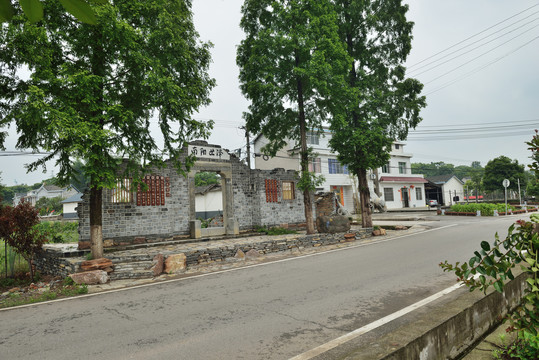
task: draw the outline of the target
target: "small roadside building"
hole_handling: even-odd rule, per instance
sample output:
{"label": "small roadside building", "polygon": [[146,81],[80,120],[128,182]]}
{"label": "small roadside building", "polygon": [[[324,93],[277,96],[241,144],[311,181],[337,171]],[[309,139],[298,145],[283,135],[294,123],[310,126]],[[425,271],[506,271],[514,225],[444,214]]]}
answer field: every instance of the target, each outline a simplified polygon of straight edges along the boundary
{"label": "small roadside building", "polygon": [[66,219],[70,219],[74,220],[78,219],[77,211],[76,209],[78,206],[82,201],[82,193],[79,192],[60,202],[63,206],[63,218]]}
{"label": "small roadside building", "polygon": [[464,201],[464,182],[453,174],[448,174],[444,175],[432,176],[427,178],[428,182],[425,186],[427,200],[437,200],[439,205],[446,206],[450,206],[460,201]]}

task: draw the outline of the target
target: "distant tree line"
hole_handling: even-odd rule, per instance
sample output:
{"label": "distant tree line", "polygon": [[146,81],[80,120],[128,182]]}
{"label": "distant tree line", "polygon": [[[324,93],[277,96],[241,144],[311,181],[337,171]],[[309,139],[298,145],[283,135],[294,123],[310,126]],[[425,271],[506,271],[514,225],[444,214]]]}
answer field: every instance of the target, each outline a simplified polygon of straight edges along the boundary
{"label": "distant tree line", "polygon": [[512,160],[505,156],[500,156],[489,161],[485,167],[482,167],[479,161],[472,161],[471,166],[465,165],[454,166],[453,164],[442,162],[420,163],[411,163],[412,173],[422,174],[427,178],[442,175],[454,175],[465,182],[469,189],[475,189],[479,191],[493,192],[502,189],[502,181],[507,178],[510,182],[509,189],[517,191],[519,182],[521,191],[529,196],[539,196],[539,180],[533,172],[526,170],[524,164],[519,164],[517,160]]}

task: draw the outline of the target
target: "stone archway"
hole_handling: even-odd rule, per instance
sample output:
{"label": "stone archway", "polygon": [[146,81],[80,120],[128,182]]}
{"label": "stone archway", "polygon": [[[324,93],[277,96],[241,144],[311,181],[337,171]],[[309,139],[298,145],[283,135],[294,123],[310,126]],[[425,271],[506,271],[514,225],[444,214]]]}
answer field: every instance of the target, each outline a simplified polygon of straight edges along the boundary
{"label": "stone archway", "polygon": [[[197,238],[224,235],[230,235],[239,234],[239,228],[237,220],[235,220],[232,182],[232,167],[229,161],[205,161],[202,159],[195,163],[188,175],[189,199],[190,209],[189,214],[190,234],[192,238]],[[199,172],[215,172],[221,176],[222,201],[223,207],[223,227],[201,228],[201,221],[196,219],[195,194],[195,174]]]}

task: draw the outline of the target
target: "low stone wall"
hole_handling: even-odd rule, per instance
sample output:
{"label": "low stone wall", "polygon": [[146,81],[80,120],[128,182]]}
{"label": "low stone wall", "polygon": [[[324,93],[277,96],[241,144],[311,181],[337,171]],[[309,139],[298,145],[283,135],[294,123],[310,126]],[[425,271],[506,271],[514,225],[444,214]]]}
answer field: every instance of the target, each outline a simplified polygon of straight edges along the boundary
{"label": "low stone wall", "polygon": [[77,257],[83,256],[84,252],[80,251],[70,253],[66,253],[61,251],[56,251],[53,249],[45,249],[39,253],[34,260],[33,263],[38,271],[43,274],[65,277],[70,274],[74,273],[78,271],[80,262],[83,262]]}
{"label": "low stone wall", "polygon": [[[232,246],[225,243],[217,246],[205,246],[206,242],[200,242],[196,249],[191,251],[171,250],[169,246],[158,246],[148,247],[145,255],[124,255],[122,251],[106,252],[105,257],[112,260],[116,271],[120,269],[115,265],[138,262],[137,266],[133,265],[126,266],[136,271],[148,270],[155,255],[162,254],[165,260],[172,255],[184,254],[186,258],[185,267],[223,261],[235,257],[240,249],[244,254],[253,250],[262,255],[272,253],[288,251],[294,249],[298,249],[343,243],[372,236],[372,228],[365,228],[350,233],[349,239],[345,238],[345,233],[304,235],[300,234],[293,236],[268,236],[268,241],[247,242]],[[80,263],[85,260],[82,255],[89,252],[77,251],[68,252],[46,249],[40,255],[35,264],[40,273],[64,277],[79,270]],[[149,274],[143,274],[135,275],[126,273],[120,278],[143,277]],[[119,278],[113,274],[112,278]]]}

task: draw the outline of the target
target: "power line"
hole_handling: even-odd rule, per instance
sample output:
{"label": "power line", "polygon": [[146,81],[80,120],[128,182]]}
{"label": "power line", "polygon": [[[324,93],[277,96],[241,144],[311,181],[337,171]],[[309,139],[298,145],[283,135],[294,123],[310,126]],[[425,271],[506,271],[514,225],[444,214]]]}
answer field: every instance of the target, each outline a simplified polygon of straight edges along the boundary
{"label": "power line", "polygon": [[[430,80],[424,83],[426,85],[435,81],[461,68],[482,57],[487,54],[519,37],[523,35],[533,29],[539,26],[539,25],[537,25],[532,28],[506,41],[499,45],[494,47],[483,53],[475,57],[456,67]],[[516,49],[519,49],[527,44],[531,43],[533,40],[537,39],[537,37],[532,40],[528,42],[524,45]],[[497,60],[501,60],[501,57],[500,59]],[[423,71],[421,74],[424,73]]]}
{"label": "power line", "polygon": [[[448,56],[458,52],[472,45],[493,35],[494,34],[489,35],[470,44],[462,48],[456,50],[448,54],[442,58],[429,63],[422,66],[410,72],[410,75],[417,76],[425,73],[437,68],[458,58],[468,54],[484,46],[509,34],[535,21],[539,20],[539,18],[536,18],[531,21],[519,27],[505,33],[497,37],[475,47],[463,53],[453,57],[416,74],[419,70],[441,61]],[[479,56],[480,57],[494,50],[512,40],[531,31],[538,26],[533,26],[535,27],[530,28],[516,36],[504,43],[496,47],[495,47]]]}
{"label": "power line", "polygon": [[512,51],[498,58],[493,61],[482,66],[474,69],[458,78],[447,83],[423,95],[427,96],[445,88],[459,81],[469,77],[484,69],[493,64],[499,61],[515,52],[528,45],[539,38],[539,35],[531,40],[522,45],[518,47]]}
{"label": "power line", "polygon": [[488,124],[505,124],[509,121],[511,121],[511,123],[515,123],[534,122],[536,125],[539,121],[539,119],[530,119],[528,120],[509,120],[485,123],[477,123],[457,124],[435,125],[422,125],[421,123],[420,127],[437,128],[451,127],[462,126],[472,126]]}
{"label": "power line", "polygon": [[532,6],[519,12],[483,30],[469,37],[454,44],[443,50],[439,51],[439,52],[424,59],[408,67],[410,69],[424,62],[457,46],[493,28],[509,20],[510,19],[515,17],[535,7],[539,6],[539,4],[536,4]]}

